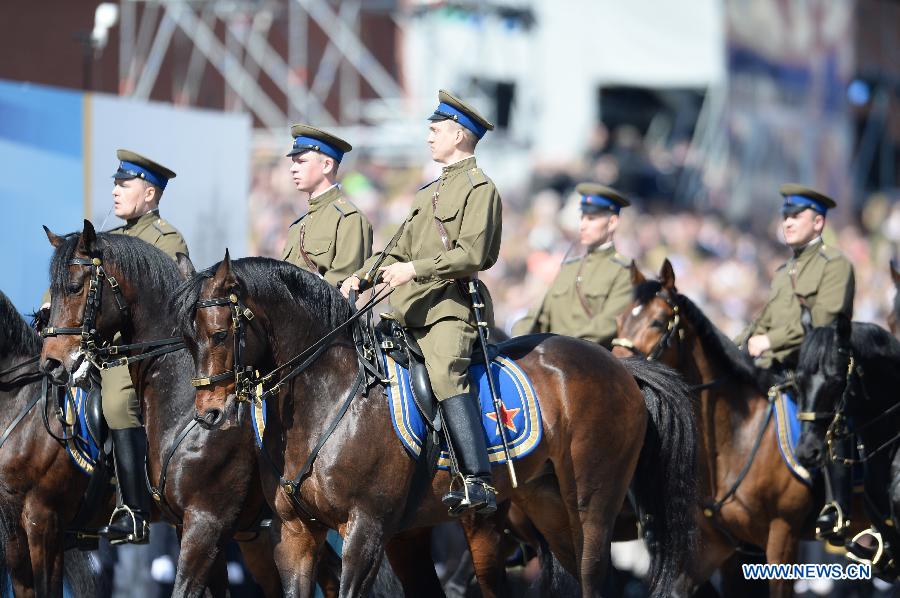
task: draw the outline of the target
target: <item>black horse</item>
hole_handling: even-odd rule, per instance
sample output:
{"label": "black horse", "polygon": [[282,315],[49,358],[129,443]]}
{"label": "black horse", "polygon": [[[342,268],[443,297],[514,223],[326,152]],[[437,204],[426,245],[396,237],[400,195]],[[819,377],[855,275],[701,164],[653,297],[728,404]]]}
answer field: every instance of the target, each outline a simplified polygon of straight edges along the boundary
{"label": "black horse", "polygon": [[[799,408],[802,415],[802,432],[798,447],[798,458],[807,467],[822,466],[829,458],[845,464],[862,463],[864,469],[866,510],[875,529],[858,535],[871,534],[878,544],[874,548],[854,540],[848,545],[853,553],[872,561],[876,569],[890,568],[890,550],[900,550],[900,536],[897,531],[900,496],[897,478],[900,468],[897,446],[900,441],[900,363],[900,342],[886,330],[874,324],[854,322],[840,315],[832,324],[811,330],[801,346],[797,375],[799,394]],[[854,435],[859,454],[837,454],[833,447],[845,444],[839,441],[849,434]]]}

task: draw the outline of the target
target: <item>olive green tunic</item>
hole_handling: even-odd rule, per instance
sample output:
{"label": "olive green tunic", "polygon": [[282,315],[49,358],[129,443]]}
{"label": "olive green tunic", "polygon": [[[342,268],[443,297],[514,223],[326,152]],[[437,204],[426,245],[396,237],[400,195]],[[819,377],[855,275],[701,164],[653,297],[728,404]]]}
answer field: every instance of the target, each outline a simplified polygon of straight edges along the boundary
{"label": "olive green tunic", "polygon": [[[343,196],[340,186],[335,185],[310,201],[309,211],[290,226],[283,253],[282,259],[301,268],[317,272],[331,284],[337,286],[359,269],[372,252],[372,227],[368,219],[350,202]],[[303,255],[303,250],[315,268],[311,269]]]}
{"label": "olive green tunic", "polygon": [[764,334],[768,336],[771,347],[757,359],[757,364],[768,369],[775,361],[789,368],[795,367],[799,348],[804,338],[804,332],[801,320],[801,304],[798,297],[802,297],[811,310],[812,324],[816,327],[829,325],[840,312],[852,318],[855,283],[852,265],[841,252],[817,239],[802,249],[776,271],[767,303],[759,318],[741,334],[739,342],[744,343],[749,337]]}
{"label": "olive green tunic", "polygon": [[[440,178],[425,186],[416,194],[410,214],[403,225],[403,230],[384,262],[385,266],[399,262],[411,262],[416,272],[415,279],[395,290],[390,299],[394,317],[420,341],[434,392],[439,401],[469,392],[467,370],[477,332],[469,298],[454,280],[467,278],[491,267],[498,260],[501,238],[502,208],[499,194],[493,182],[477,167],[475,157],[470,157],[443,168]],[[494,322],[491,298],[482,285],[485,302],[485,319]],[[435,218],[439,219],[446,231],[450,250],[445,249]],[[362,276],[372,265],[377,257],[373,255],[356,274]],[[436,193],[436,209],[433,202]]]}
{"label": "olive green tunic", "polygon": [[[141,406],[133,386],[128,366],[120,366],[101,370],[101,385],[102,405],[104,416],[111,429],[121,429],[138,427],[142,424],[140,418]],[[115,234],[121,234],[138,238],[158,248],[174,259],[177,253],[188,255],[188,248],[180,232],[159,215],[158,210],[153,210],[138,218],[129,220],[125,225],[109,230]],[[116,335],[114,342],[118,341],[120,336]],[[160,298],[149,298],[153,300]]]}
{"label": "olive green tunic", "polygon": [[549,332],[571,336],[595,342],[607,347],[616,334],[616,318],[631,303],[632,287],[628,260],[616,251],[612,243],[589,250],[584,256],[566,260],[539,307],[517,323],[512,331],[514,335]]}

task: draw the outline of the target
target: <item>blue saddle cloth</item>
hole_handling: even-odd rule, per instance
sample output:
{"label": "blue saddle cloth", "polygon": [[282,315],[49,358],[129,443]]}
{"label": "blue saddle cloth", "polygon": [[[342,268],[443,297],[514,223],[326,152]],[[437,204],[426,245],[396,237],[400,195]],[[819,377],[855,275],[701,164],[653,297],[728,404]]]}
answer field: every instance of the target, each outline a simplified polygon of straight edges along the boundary
{"label": "blue saddle cloth", "polygon": [[[542,437],[541,415],[534,389],[527,375],[508,357],[500,355],[491,363],[491,369],[502,405],[500,416],[503,422],[511,457],[515,460],[528,454],[538,446]],[[385,354],[384,362],[389,381],[388,392],[393,428],[404,447],[416,459],[420,454],[426,432],[425,423],[412,397],[408,371]],[[479,364],[471,366],[469,373],[472,388],[477,389],[481,405],[482,423],[491,464],[501,464],[506,462],[499,431],[499,426],[490,392],[485,365]],[[445,440],[442,440],[442,449],[437,467],[444,469],[450,469],[450,460]]]}
{"label": "blue saddle cloth", "polygon": [[788,392],[779,392],[774,403],[776,438],[780,453],[785,464],[795,477],[807,485],[812,485],[812,473],[798,462],[795,451],[800,437],[800,422],[797,416],[798,408],[792,394]]}
{"label": "blue saddle cloth", "polygon": [[65,396],[65,411],[66,427],[65,434],[68,439],[66,443],[67,452],[75,464],[88,475],[92,474],[101,450],[89,430],[86,413],[88,394],[85,390],[75,387],[69,387]]}
{"label": "blue saddle cloth", "polygon": [[[501,414],[504,424],[511,457],[515,460],[528,454],[539,444],[542,436],[541,415],[533,386],[527,376],[510,358],[500,355],[491,364],[494,378],[502,403]],[[389,381],[387,392],[394,431],[407,451],[416,459],[420,454],[426,431],[426,427],[421,414],[413,401],[408,371],[385,354],[384,362]],[[482,414],[482,424],[491,463],[501,464],[506,462],[484,365],[479,364],[471,367],[469,372],[472,388],[478,388]],[[261,447],[266,427],[266,401],[254,403],[251,421],[257,443]],[[437,467],[444,469],[450,469],[450,460],[445,441],[442,441],[442,450]]]}

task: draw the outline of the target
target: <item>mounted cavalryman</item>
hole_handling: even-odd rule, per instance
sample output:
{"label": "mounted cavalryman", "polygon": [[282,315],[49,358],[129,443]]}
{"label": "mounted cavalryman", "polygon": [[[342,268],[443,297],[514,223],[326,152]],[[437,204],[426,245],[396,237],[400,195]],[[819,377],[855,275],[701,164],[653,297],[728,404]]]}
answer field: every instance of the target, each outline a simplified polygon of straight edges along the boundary
{"label": "mounted cavalryman", "polygon": [[[113,543],[129,543],[142,544],[149,541],[150,498],[147,490],[145,469],[147,441],[141,418],[141,405],[134,388],[128,366],[118,366],[99,371],[103,415],[110,429],[113,442],[116,474],[121,505],[114,511],[109,524],[97,532]],[[132,151],[121,149],[116,152],[120,164],[113,176],[114,214],[127,223],[108,232],[138,238],[158,248],[175,260],[177,252],[188,256],[188,249],[184,239],[178,230],[159,215],[159,203],[170,179],[175,178],[176,173],[154,161]],[[90,373],[92,380],[92,393],[96,387],[97,372]],[[42,309],[50,307],[48,291]],[[120,339],[120,334],[115,334],[114,343]]]}
{"label": "mounted cavalryman", "polygon": [[[840,313],[851,318],[855,287],[853,267],[839,250],[824,243],[822,237],[827,211],[836,206],[834,200],[812,189],[794,184],[785,184],[779,189],[784,199],[782,210],[785,242],[793,251],[793,256],[776,271],[767,303],[758,317],[738,338],[737,343],[745,348],[760,367],[771,371],[781,378],[788,378],[796,365],[800,347],[805,335],[803,309],[808,310],[812,327],[828,326]],[[848,469],[842,465],[828,462],[834,500],[825,505],[817,519],[817,537],[841,546],[849,526],[851,481]],[[837,448],[847,455],[851,446]]]}
{"label": "mounted cavalryman", "polygon": [[630,205],[629,201],[614,189],[599,184],[583,183],[576,187],[576,191],[581,197],[580,243],[586,248],[585,254],[564,260],[560,271],[538,308],[516,323],[513,329],[513,335],[549,332],[571,336],[598,343],[608,348],[616,333],[616,318],[631,303],[632,285],[630,275],[630,261],[616,251],[614,240],[621,209]]}
{"label": "mounted cavalryman", "polygon": [[290,169],[294,184],[299,191],[309,194],[309,211],[290,225],[282,259],[321,277],[334,286],[338,286],[349,276],[358,270],[371,254],[372,242],[372,227],[369,221],[344,195],[340,184],[336,182],[337,172],[344,155],[353,148],[349,143],[329,133],[305,124],[296,124],[291,127],[293,145],[287,156],[293,161]]}
{"label": "mounted cavalryman", "polygon": [[[386,256],[375,256],[343,284],[342,291],[346,297],[351,289],[358,289],[361,277],[384,257],[380,272],[381,279],[395,290],[390,300],[395,318],[418,343],[423,353],[433,393],[439,402],[450,443],[456,456],[465,488],[451,491],[442,499],[454,516],[470,509],[486,514],[497,510],[477,390],[471,389],[468,373],[474,343],[478,337],[477,324],[464,283],[497,262],[500,247],[502,210],[500,196],[494,184],[477,165],[474,153],[477,142],[494,126],[469,105],[443,89],[439,93],[439,104],[432,115],[428,143],[434,160],[444,165],[440,177],[420,189],[394,246],[386,249]],[[484,296],[484,319],[493,322],[493,311],[490,296]]]}

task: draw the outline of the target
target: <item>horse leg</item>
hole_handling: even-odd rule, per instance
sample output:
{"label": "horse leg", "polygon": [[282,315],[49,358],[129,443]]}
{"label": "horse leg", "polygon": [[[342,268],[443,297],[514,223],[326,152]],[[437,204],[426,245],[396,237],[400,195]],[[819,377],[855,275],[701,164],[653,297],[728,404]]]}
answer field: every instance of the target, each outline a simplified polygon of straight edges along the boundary
{"label": "horse leg", "polygon": [[341,531],[344,538],[340,594],[342,598],[349,596],[364,596],[372,586],[376,578],[384,553],[384,531],[380,523],[367,514],[357,511],[352,513],[347,524],[343,525]]}
{"label": "horse leg", "polygon": [[386,551],[390,564],[401,583],[406,596],[443,596],[444,593],[434,568],[431,550],[431,528],[421,528],[396,535],[387,543]]}
{"label": "horse leg", "polygon": [[21,523],[27,530],[29,555],[34,575],[34,588],[36,595],[43,597],[63,597],[63,554],[62,537],[57,514],[51,509],[42,504],[36,505],[31,501],[26,501]]}
{"label": "horse leg", "polygon": [[578,567],[567,510],[561,496],[555,477],[546,476],[520,487],[514,496],[514,502],[527,516],[545,539],[552,553],[566,571],[577,578]]}
{"label": "horse leg", "polygon": [[472,557],[475,572],[483,598],[493,598],[505,595],[506,583],[505,555],[500,554],[500,547],[504,538],[498,523],[501,519],[503,510],[499,510],[492,517],[477,517],[472,513],[467,514],[461,521]]}
{"label": "horse leg", "polygon": [[289,598],[311,598],[315,590],[316,574],[319,552],[326,539],[327,529],[321,526],[311,526],[299,519],[284,521],[276,517],[273,521],[273,536],[276,540],[274,548],[275,561],[281,579],[284,595]]}
{"label": "horse leg", "polygon": [[[792,524],[784,519],[773,519],[770,524],[766,548],[766,561],[771,564],[795,563],[798,551],[798,536],[794,532]],[[772,579],[769,585],[771,598],[789,597],[793,595],[793,580],[778,580]]]}
{"label": "horse leg", "polygon": [[[205,588],[218,581],[212,578],[213,567],[221,560],[221,570],[225,569],[224,553],[225,531],[218,517],[208,513],[188,510],[185,514],[176,576],[172,595],[179,597],[193,597],[203,595]],[[219,576],[220,571],[216,570],[215,575]]]}
{"label": "horse leg", "polygon": [[262,590],[266,598],[274,598],[282,595],[281,579],[275,563],[273,542],[268,530],[262,530],[252,540],[239,541],[239,545],[246,567]]}
{"label": "horse leg", "polygon": [[229,585],[226,554],[225,549],[219,551],[209,569],[207,584],[207,588],[211,597],[215,598],[224,598],[229,595]]}
{"label": "horse leg", "polygon": [[699,545],[693,559],[687,565],[686,571],[681,575],[676,585],[676,594],[680,596],[691,594],[710,579],[715,571],[721,567],[735,551],[733,544],[717,530],[711,521],[702,514],[698,512],[698,529],[700,533]]}
{"label": "horse leg", "polygon": [[[24,529],[17,523],[12,523],[8,520],[0,524],[8,527],[8,536],[3,538],[4,542],[3,549],[5,559],[6,571],[10,576],[14,597],[34,596],[34,585],[35,581],[28,548],[28,539]],[[0,595],[4,595],[2,587],[6,582],[5,576],[0,576]]]}

